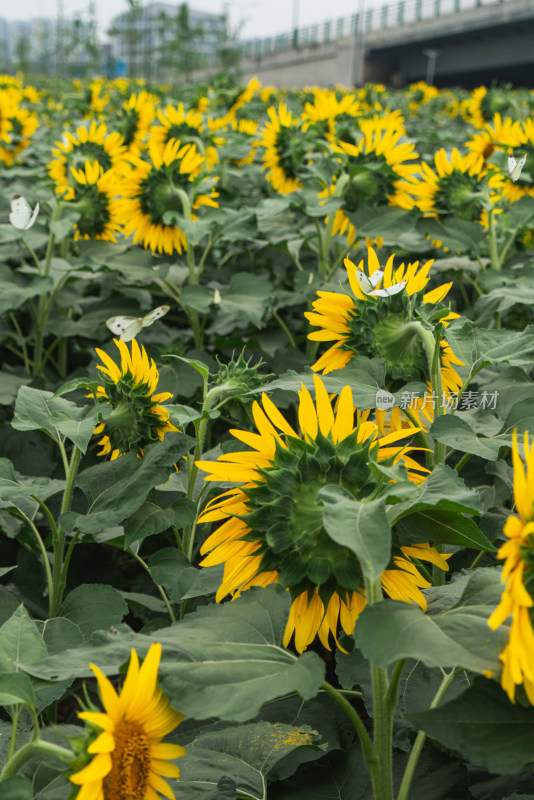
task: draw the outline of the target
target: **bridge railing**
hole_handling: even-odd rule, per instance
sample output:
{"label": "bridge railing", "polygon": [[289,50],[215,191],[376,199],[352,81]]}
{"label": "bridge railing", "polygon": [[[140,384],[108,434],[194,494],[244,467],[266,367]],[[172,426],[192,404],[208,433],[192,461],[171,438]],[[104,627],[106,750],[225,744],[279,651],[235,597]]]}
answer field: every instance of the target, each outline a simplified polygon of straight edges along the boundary
{"label": "bridge railing", "polygon": [[465,10],[488,5],[501,5],[508,0],[397,0],[397,2],[365,8],[365,0],[360,0],[360,11],[348,17],[341,17],[321,23],[296,28],[292,31],[264,38],[258,38],[245,41],[241,46],[242,53],[245,58],[260,58],[265,55],[297,49],[316,46],[348,37],[380,30],[397,27],[427,19],[454,14]]}

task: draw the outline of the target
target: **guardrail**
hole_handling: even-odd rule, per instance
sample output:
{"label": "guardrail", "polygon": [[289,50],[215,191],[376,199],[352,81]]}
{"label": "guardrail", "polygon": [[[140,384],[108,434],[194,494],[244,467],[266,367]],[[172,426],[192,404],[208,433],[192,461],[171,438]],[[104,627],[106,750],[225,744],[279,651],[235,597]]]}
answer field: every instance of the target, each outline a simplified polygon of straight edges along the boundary
{"label": "guardrail", "polygon": [[241,51],[244,58],[260,58],[265,55],[313,46],[336,41],[348,37],[400,26],[428,19],[457,13],[466,10],[489,5],[502,5],[510,0],[399,0],[393,4],[365,8],[365,0],[360,0],[360,11],[348,17],[342,17],[324,22],[294,29],[293,31],[269,37],[252,39],[241,43]]}

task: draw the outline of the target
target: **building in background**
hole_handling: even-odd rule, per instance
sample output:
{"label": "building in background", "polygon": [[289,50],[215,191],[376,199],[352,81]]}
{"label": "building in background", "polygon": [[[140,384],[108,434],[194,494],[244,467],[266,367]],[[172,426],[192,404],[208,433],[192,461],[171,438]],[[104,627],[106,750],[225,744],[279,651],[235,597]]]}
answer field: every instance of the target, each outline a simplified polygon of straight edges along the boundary
{"label": "building in background", "polygon": [[224,16],[191,9],[184,3],[178,6],[156,1],[145,6],[135,2],[130,10],[114,18],[108,31],[111,42],[111,54],[115,61],[117,74],[132,77],[143,77],[149,80],[173,80],[181,76],[187,80],[194,71],[209,66],[215,61],[226,31],[226,20]]}
{"label": "building in background", "polygon": [[80,77],[100,71],[101,47],[97,40],[97,30],[94,9],[90,4],[88,15],[66,19],[60,16],[54,19],[46,18],[35,18],[25,21],[13,21],[0,18],[0,73],[12,73],[18,70],[28,73],[53,76]]}

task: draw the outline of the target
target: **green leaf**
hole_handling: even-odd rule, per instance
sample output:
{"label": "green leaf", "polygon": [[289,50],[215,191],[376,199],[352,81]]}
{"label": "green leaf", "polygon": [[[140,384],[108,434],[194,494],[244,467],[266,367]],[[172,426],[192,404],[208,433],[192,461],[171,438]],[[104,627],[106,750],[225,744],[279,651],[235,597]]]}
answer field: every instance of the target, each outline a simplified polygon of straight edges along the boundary
{"label": "green leaf", "polygon": [[53,393],[22,385],[18,392],[12,424],[16,430],[25,431],[40,429],[47,432],[58,442],[64,435],[68,438],[85,453],[98,419],[98,413],[96,407],[89,406],[79,407],[74,403],[59,397],[55,397]]}
{"label": "green leaf", "polygon": [[223,336],[235,329],[243,327],[243,323],[251,323],[259,328],[264,314],[271,302],[273,291],[271,284],[266,276],[249,273],[239,272],[233,274],[227,292],[221,292],[222,296],[217,317],[216,329],[218,334]]}
{"label": "green leaf", "polygon": [[496,682],[483,678],[477,678],[472,686],[457,698],[435,709],[423,712],[408,714],[407,719],[416,727],[447,747],[459,752],[461,757],[485,768],[491,773],[512,774],[531,766],[534,760],[534,708],[530,705],[526,707],[518,703],[512,704],[506,694]]}
{"label": "green leaf", "polygon": [[206,314],[209,313],[213,301],[213,293],[203,286],[195,285],[186,285],[181,291],[180,297],[181,303],[185,306],[196,310],[202,314]]}
{"label": "green leaf", "polygon": [[95,631],[106,629],[119,624],[128,612],[128,607],[119,591],[110,586],[102,584],[82,584],[71,591],[66,597],[60,609],[60,616],[76,624],[83,637],[86,638]]}
{"label": "green leaf", "polygon": [[4,780],[1,785],[1,792],[2,800],[34,800],[35,796],[32,781],[27,777],[20,775],[15,775]]}
{"label": "green leaf", "polygon": [[19,672],[0,672],[0,705],[8,706],[21,704],[32,710],[35,709],[36,702],[32,682],[28,676]]}
{"label": "green leaf", "polygon": [[64,239],[72,234],[73,230],[73,226],[80,218],[81,214],[77,211],[67,210],[63,209],[61,219],[50,221],[50,230],[54,235],[57,242],[60,242]]}
{"label": "green leaf", "polygon": [[125,541],[125,547],[130,547],[132,543],[143,540],[149,536],[159,533],[170,528],[180,529],[194,522],[196,515],[196,505],[191,501],[185,498],[180,498],[170,506],[163,508],[151,501],[145,502],[128,520],[124,525]]}
{"label": "green leaf", "polygon": [[43,640],[35,623],[31,621],[24,608],[21,604],[0,628],[0,641],[2,645],[0,649],[0,671],[5,672],[17,672],[19,668],[19,661],[29,665],[46,657],[47,653]]}
{"label": "green leaf", "polygon": [[[377,666],[385,668],[403,658],[411,658],[422,661],[427,667],[461,667],[479,673],[485,670],[499,671],[499,656],[508,638],[508,629],[504,625],[495,631],[491,630],[487,621],[499,601],[502,590],[499,570],[481,570],[473,574],[457,605],[450,609],[436,614],[424,614],[419,607],[402,602],[387,600],[365,608],[355,626],[354,638],[357,646],[364,656]],[[485,603],[480,603],[479,593],[473,589],[480,587],[479,581],[483,583]],[[495,599],[490,605],[486,597],[492,592]],[[440,593],[446,595],[450,588],[440,586]],[[475,586],[468,589],[473,580]]]}
{"label": "green leaf", "polygon": [[202,375],[205,382],[209,379],[209,367],[201,361],[193,359],[189,359],[184,357],[173,354],[166,354],[166,357],[173,358],[177,359],[187,364],[193,368]]}
{"label": "green leaf", "polygon": [[319,492],[317,498],[323,505],[323,525],[328,535],[338,544],[347,548],[356,555],[364,575],[371,581],[376,581],[388,565],[391,555],[391,531],[386,514],[385,500],[381,499],[365,502],[360,502],[348,496],[346,492],[335,486],[324,486]]}
{"label": "green leaf", "polygon": [[[8,459],[0,459],[0,506],[6,507],[13,506],[32,516],[38,505],[31,495],[36,495],[43,501],[63,490],[65,486],[64,481],[42,477],[30,477],[18,476],[15,472],[13,465]],[[26,505],[21,505],[22,500],[27,501]]]}
{"label": "green leaf", "polygon": [[502,440],[497,437],[479,437],[466,421],[455,415],[445,414],[434,420],[429,431],[431,436],[438,441],[461,452],[476,455],[486,460],[493,461],[498,459],[500,449],[510,443],[506,440]]}
{"label": "green leaf", "polygon": [[97,533],[101,530],[117,525],[138,510],[144,502],[150,490],[156,486],[168,480],[172,467],[194,444],[194,440],[183,434],[171,432],[166,434],[163,441],[145,448],[143,458],[139,459],[134,453],[127,453],[114,461],[104,462],[91,467],[80,474],[76,482],[86,496],[89,504],[86,514],[71,514],[68,519],[69,525],[87,533]]}
{"label": "green leaf", "polygon": [[[0,277],[0,315],[5,313],[6,311],[18,309],[28,300],[37,296],[44,296],[53,289],[53,280],[49,277],[44,278],[35,278],[31,281],[22,285],[18,285],[12,280],[5,280]],[[21,280],[18,276],[16,280]]]}
{"label": "green leaf", "polygon": [[57,617],[44,621],[43,626],[42,634],[49,656],[67,649],[75,647],[83,643],[83,636],[79,626],[74,622],[65,618]]}
{"label": "green leaf", "polygon": [[289,593],[279,587],[274,586],[263,589],[251,589],[230,603],[202,606],[171,627],[157,630],[152,635],[98,633],[83,646],[45,658],[38,664],[24,664],[24,670],[45,680],[90,676],[89,662],[96,663],[105,674],[117,674],[121,665],[128,661],[131,647],[135,647],[139,656],[144,657],[151,642],[160,641],[163,647],[159,684],[176,709],[198,720],[214,717],[231,721],[243,722],[254,718],[263,704],[275,698],[296,692],[305,700],[316,695],[324,678],[325,664],[315,653],[308,652],[298,657],[283,648],[282,642],[290,605]]}
{"label": "green leaf", "polygon": [[180,797],[185,800],[196,797],[198,790],[202,785],[202,798],[218,798],[218,785],[222,776],[231,776],[240,794],[260,800],[266,796],[267,782],[271,773],[283,758],[297,750],[308,749],[319,750],[317,733],[308,728],[299,728],[289,725],[262,721],[202,734],[186,746],[186,754],[179,759],[180,775]]}
{"label": "green leaf", "polygon": [[491,543],[473,520],[458,513],[432,509],[416,512],[398,521],[395,527],[395,533],[402,545],[414,544],[424,541],[429,541],[434,544],[446,544],[457,545],[487,552],[497,552],[497,548]]}
{"label": "green leaf", "polygon": [[477,252],[481,241],[486,234],[483,227],[477,223],[461,219],[456,217],[441,222],[427,219],[421,221],[418,227],[427,235],[432,239],[441,241],[443,245],[453,251],[460,251],[464,253]]}
{"label": "green leaf", "polygon": [[379,237],[384,238],[385,243],[394,245],[406,239],[407,234],[411,233],[415,227],[417,220],[417,215],[412,212],[391,206],[384,206],[379,209],[364,205],[355,212],[347,214],[358,231],[358,235],[372,238]]}
{"label": "green leaf", "polygon": [[[445,465],[438,465],[421,485],[414,496],[389,508],[388,515],[391,525],[409,514],[429,510],[449,511],[472,514],[481,513],[482,505],[478,493],[474,490],[467,487],[461,477],[451,468]],[[427,536],[421,541],[427,541]]]}
{"label": "green leaf", "polygon": [[151,556],[148,562],[152,577],[155,582],[164,586],[172,602],[180,602],[184,595],[192,585],[198,572],[191,564],[186,555],[175,548],[163,548]]}
{"label": "green leaf", "polygon": [[522,331],[502,329],[491,329],[475,328],[470,321],[462,320],[454,320],[442,333],[456,356],[464,362],[470,370],[477,370],[486,365],[493,364],[508,363],[515,366],[531,366],[534,356],[534,326],[528,326]]}
{"label": "green leaf", "polygon": [[21,376],[0,370],[0,405],[10,406],[13,402],[21,386],[28,384],[31,380],[31,378],[27,376]]}

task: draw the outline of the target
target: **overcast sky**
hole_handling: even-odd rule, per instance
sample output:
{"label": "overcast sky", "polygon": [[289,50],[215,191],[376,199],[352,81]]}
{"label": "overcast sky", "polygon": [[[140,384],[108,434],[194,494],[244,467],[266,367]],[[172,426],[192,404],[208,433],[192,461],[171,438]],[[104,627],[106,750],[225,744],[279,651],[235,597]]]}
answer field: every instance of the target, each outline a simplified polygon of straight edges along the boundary
{"label": "overcast sky", "polygon": [[[365,0],[332,0],[328,4],[321,0],[247,0],[231,0],[228,4],[231,23],[235,29],[242,24],[240,39],[267,36],[288,31],[292,28],[294,12],[298,14],[298,24],[302,26],[356,13]],[[12,20],[22,20],[34,17],[55,17],[62,1],[65,18],[80,13],[85,16],[90,0],[17,0],[13,3],[1,0],[0,5],[0,17]],[[95,0],[100,29],[103,33],[109,26],[111,19],[129,8],[127,0]],[[189,0],[189,7],[214,13],[221,13],[224,5],[223,0]],[[179,6],[181,0],[163,0],[173,5]],[[148,5],[151,0],[143,0],[143,5]],[[371,3],[367,0],[366,5]]]}

